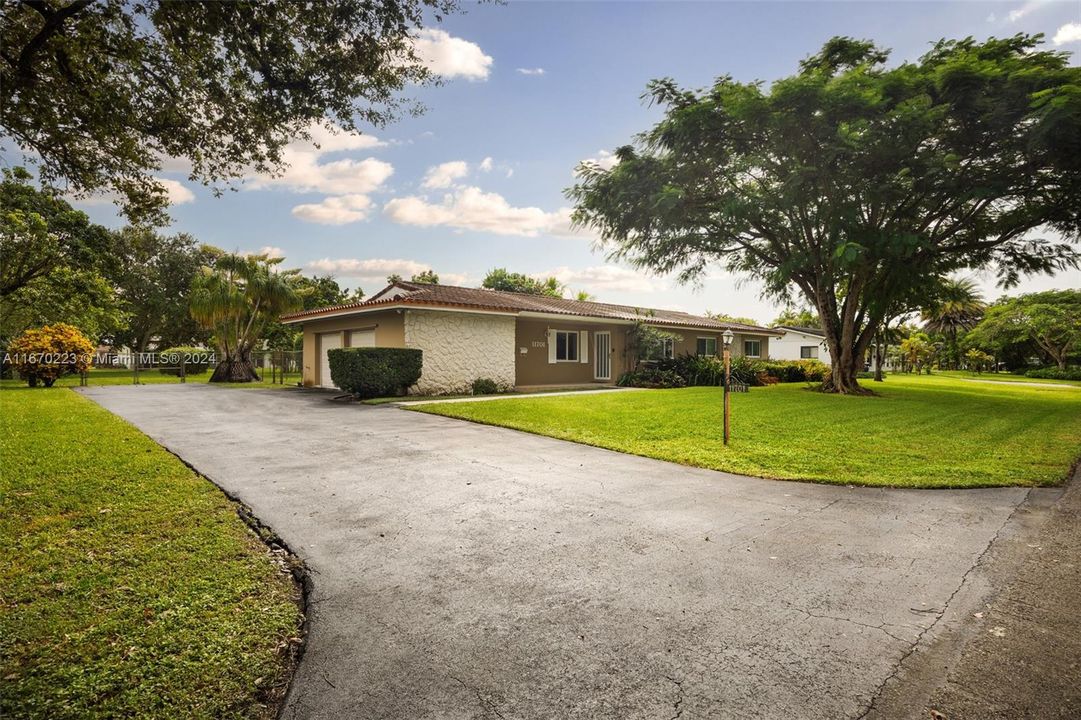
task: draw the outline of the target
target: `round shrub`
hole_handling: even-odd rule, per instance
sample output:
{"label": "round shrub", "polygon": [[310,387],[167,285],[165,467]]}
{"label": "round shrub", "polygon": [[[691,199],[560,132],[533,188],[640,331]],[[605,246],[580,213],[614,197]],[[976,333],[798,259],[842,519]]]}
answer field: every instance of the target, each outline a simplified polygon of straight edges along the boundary
{"label": "round shrub", "polygon": [[489,378],[476,378],[471,384],[471,391],[473,395],[484,395],[497,394],[506,390],[497,382]]}
{"label": "round shrub", "polygon": [[361,399],[401,395],[420,379],[422,367],[422,351],[418,349],[398,348],[358,347],[329,350],[328,355],[332,379],[335,385]]}
{"label": "round shrub", "polygon": [[190,346],[178,346],[163,350],[158,353],[159,364],[163,366],[159,370],[162,374],[176,376],[180,376],[180,367],[183,363],[185,375],[196,375],[206,373],[210,366],[213,355],[212,351],[202,348]]}
{"label": "round shrub", "polygon": [[652,367],[644,367],[636,371],[624,373],[617,381],[617,385],[626,387],[657,388],[685,388],[687,384],[683,377],[671,370],[665,370]]}
{"label": "round shrub", "polygon": [[58,323],[40,328],[27,330],[8,344],[6,358],[13,368],[33,387],[40,383],[50,388],[60,376],[74,374],[90,371],[96,349],[78,328],[64,323]]}

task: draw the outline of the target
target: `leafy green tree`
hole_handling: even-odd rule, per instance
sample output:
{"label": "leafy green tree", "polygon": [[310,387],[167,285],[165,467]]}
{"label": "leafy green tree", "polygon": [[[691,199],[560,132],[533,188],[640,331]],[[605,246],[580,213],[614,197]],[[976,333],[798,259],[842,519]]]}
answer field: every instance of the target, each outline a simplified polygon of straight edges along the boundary
{"label": "leafy green tree", "polygon": [[937,353],[937,349],[929,337],[925,333],[917,332],[900,342],[900,352],[909,369],[914,369],[918,375],[924,369],[927,374],[931,374],[931,366]]}
{"label": "leafy green tree", "polygon": [[793,306],[789,306],[772,321],[771,327],[781,326],[782,325],[795,327],[820,328],[821,326],[820,318],[813,310],[806,308],[797,309]]}
{"label": "leafy green tree", "polygon": [[136,352],[147,352],[152,341],[157,341],[157,347],[185,346],[209,341],[209,333],[192,319],[189,307],[192,284],[202,267],[213,260],[222,251],[198,243],[192,236],[185,234],[166,236],[146,227],[126,227],[116,233],[115,244],[119,267],[113,278],[128,316],[126,326],[115,334],[115,344],[126,345]]}
{"label": "leafy green tree", "polygon": [[437,273],[429,269],[413,275],[411,277],[411,282],[423,284],[439,284],[439,277]]}
{"label": "leafy green tree", "polygon": [[404,281],[401,274],[394,273],[387,276],[386,280],[388,284],[392,284]]}
{"label": "leafy green tree", "polygon": [[722,322],[727,322],[746,325],[753,325],[757,326],[758,322],[754,319],[749,317],[735,316],[724,313],[716,313],[706,310],[705,315],[710,318]]}
{"label": "leafy green tree", "polygon": [[597,298],[593,295],[584,290],[579,290],[575,295],[575,300],[582,302],[588,302],[593,301]]}
{"label": "leafy green tree", "polygon": [[193,282],[190,305],[191,314],[200,325],[211,331],[219,353],[219,362],[210,378],[210,382],[250,382],[259,380],[252,357],[252,351],[264,336],[265,328],[283,313],[298,309],[301,303],[290,277],[297,271],[278,271],[276,267],[283,259],[259,255],[220,254],[210,266],[205,266]]}
{"label": "leafy green tree", "polygon": [[30,184],[31,176],[24,168],[18,167],[3,170],[3,180],[0,184],[0,298],[8,296],[36,279],[45,277],[62,265],[81,270],[108,271],[112,269],[112,249],[108,229],[91,223],[85,213],[75,210],[52,189],[39,189]]}
{"label": "leafy green tree", "polygon": [[664,358],[665,345],[669,342],[674,342],[682,339],[679,335],[659,328],[647,321],[650,314],[636,316],[632,326],[627,329],[625,351],[629,358],[632,371],[637,371],[641,362],[645,360]]}
{"label": "leafy green tree", "polygon": [[79,270],[66,265],[61,265],[45,276],[37,277],[16,291],[0,299],[0,338],[11,338],[30,328],[60,323],[75,326],[94,343],[112,337],[127,326],[128,315],[111,282],[94,270]]}
{"label": "leafy green tree", "polygon": [[[651,82],[646,98],[664,108],[663,119],[633,145],[617,149],[618,164],[608,170],[588,162],[579,167],[579,182],[568,190],[577,224],[596,229],[613,256],[690,282],[716,262],[760,280],[768,294],[786,301],[798,294],[818,312],[834,364],[823,389],[844,393],[866,393],[855,380],[869,346],[895,301],[912,296],[928,279],[974,268],[995,270],[1004,286],[1014,283],[1025,273],[1056,271],[1081,264],[1075,244],[1081,231],[1081,70],[1068,64],[1068,54],[1039,49],[1041,37],[1020,35],[1005,39],[940,41],[919,60],[886,68],[887,52],[852,38],[835,38],[802,64],[798,73],[769,84],[739,82],[727,75],[703,91],[685,90],[669,79]],[[1063,234],[1066,241],[1034,239],[1029,232],[1045,227]]]}
{"label": "leafy green tree", "polygon": [[564,286],[554,277],[549,277],[541,280],[522,273],[510,272],[505,268],[494,268],[488,272],[482,283],[482,287],[493,290],[559,297],[563,296]]}
{"label": "leafy green tree", "polygon": [[922,309],[921,313],[925,331],[940,334],[945,338],[949,364],[952,366],[961,359],[958,347],[958,339],[959,335],[973,328],[981,319],[986,307],[974,283],[970,280],[945,280],[940,286],[938,291]]}
{"label": "leafy green tree", "polygon": [[39,174],[46,182],[63,179],[76,194],[109,189],[119,194],[131,219],[160,219],[166,191],[153,176],[166,156],[187,159],[192,179],[217,184],[253,171],[272,172],[282,168],[282,149],[297,136],[304,137],[311,124],[326,119],[354,131],[360,122],[381,126],[404,111],[419,111],[421,107],[398,96],[406,86],[434,80],[415,54],[409,35],[431,17],[438,21],[458,8],[457,0],[410,0],[311,2],[180,2],[173,0],[30,0],[6,3],[0,17],[3,45],[0,57],[0,128],[29,155],[39,158]]}
{"label": "leafy green tree", "polygon": [[968,335],[966,339],[972,345],[992,349],[1018,343],[1031,342],[1061,369],[1065,369],[1070,355],[1081,350],[1081,290],[1065,290],[1034,293],[1003,299],[989,308],[984,318]]}

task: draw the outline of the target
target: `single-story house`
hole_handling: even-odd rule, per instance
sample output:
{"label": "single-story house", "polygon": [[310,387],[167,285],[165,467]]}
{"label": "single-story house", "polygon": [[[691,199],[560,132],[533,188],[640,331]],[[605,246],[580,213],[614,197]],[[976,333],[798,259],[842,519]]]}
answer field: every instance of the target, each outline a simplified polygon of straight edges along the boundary
{"label": "single-story house", "polygon": [[634,359],[626,357],[627,332],[638,318],[678,336],[664,351],[668,357],[684,354],[719,355],[722,349],[721,333],[729,329],[734,333],[733,356],[767,357],[780,330],[721,321],[680,312],[574,300],[512,292],[398,281],[364,301],[283,315],[282,322],[303,327],[303,385],[333,388],[327,354],[330,349],[363,346],[420,348],[423,352],[422,377],[410,391],[421,395],[463,391],[477,378],[487,378],[506,386],[560,386],[615,382]]}
{"label": "single-story house", "polygon": [[791,326],[780,325],[772,329],[783,332],[782,336],[772,341],[770,345],[771,358],[785,360],[816,359],[826,364],[831,364],[830,355],[824,332],[818,328]]}

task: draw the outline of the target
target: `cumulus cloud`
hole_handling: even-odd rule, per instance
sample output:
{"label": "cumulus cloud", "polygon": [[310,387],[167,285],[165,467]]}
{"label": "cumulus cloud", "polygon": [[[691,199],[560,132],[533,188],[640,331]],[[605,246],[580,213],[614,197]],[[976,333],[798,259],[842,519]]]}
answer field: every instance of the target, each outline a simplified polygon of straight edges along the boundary
{"label": "cumulus cloud", "polygon": [[1064,25],[1059,28],[1053,38],[1054,45],[1061,45],[1073,42],[1081,41],[1081,23],[1072,22]]}
{"label": "cumulus cloud", "polygon": [[433,226],[444,226],[462,230],[473,230],[500,234],[533,237],[545,234],[565,236],[584,235],[570,228],[570,208],[561,208],[551,213],[535,207],[514,207],[498,193],[487,193],[477,187],[466,186],[445,195],[440,203],[434,203],[423,197],[413,196],[392,199],[385,204],[383,211],[388,218],[400,224],[428,227]]}
{"label": "cumulus cloud", "polygon": [[485,157],[479,165],[479,169],[484,172],[488,172],[492,170],[494,166],[493,163],[493,159],[490,157]]}
{"label": "cumulus cloud", "polygon": [[484,80],[488,78],[493,61],[492,57],[485,54],[479,46],[466,40],[452,36],[444,30],[429,28],[418,31],[414,36],[414,51],[419,60],[434,74],[447,78],[463,77],[469,80]]}
{"label": "cumulus cloud", "polygon": [[516,71],[522,75],[533,76],[540,76],[545,74],[545,69],[538,67],[536,68],[517,68]]}
{"label": "cumulus cloud", "polygon": [[584,164],[591,164],[599,166],[602,170],[609,170],[619,163],[619,158],[612,152],[605,150],[599,150],[596,156],[587,158],[580,162]]}
{"label": "cumulus cloud", "polygon": [[1042,0],[1030,0],[1017,8],[1011,11],[1007,15],[1007,20],[1010,22],[1017,22],[1037,9],[1043,4]]}
{"label": "cumulus cloud", "polygon": [[456,180],[463,178],[468,174],[468,164],[464,161],[450,161],[429,168],[423,179],[422,186],[427,189],[444,189],[452,186]]}
{"label": "cumulus cloud", "polygon": [[[157,177],[153,179],[164,187],[169,205],[178,205],[190,203],[195,201],[195,195],[187,186],[180,182],[172,179]],[[80,198],[73,195],[65,195],[65,199],[73,204],[86,207],[113,204],[119,204],[123,199],[119,194],[113,191],[108,191],[97,194]]]}
{"label": "cumulus cloud", "polygon": [[650,293],[661,289],[661,283],[655,279],[624,267],[613,265],[602,265],[577,269],[563,266],[537,276],[542,277],[553,276],[562,283],[572,288],[583,288],[592,293],[601,294],[605,292],[633,292]]}
{"label": "cumulus cloud", "polygon": [[338,225],[355,222],[365,219],[372,204],[371,200],[367,195],[359,194],[350,194],[338,196],[331,196],[318,203],[303,204],[295,206],[292,210],[292,214],[299,219],[319,224]]}
{"label": "cumulus cloud", "polygon": [[274,246],[264,246],[256,253],[260,255],[265,255],[272,259],[283,258],[285,257],[285,252],[282,248]]}
{"label": "cumulus cloud", "polygon": [[368,259],[344,258],[335,259],[324,258],[307,263],[310,269],[322,272],[360,278],[384,278],[389,275],[397,274],[407,278],[413,275],[430,269],[429,265],[406,259],[384,259],[378,258]]}

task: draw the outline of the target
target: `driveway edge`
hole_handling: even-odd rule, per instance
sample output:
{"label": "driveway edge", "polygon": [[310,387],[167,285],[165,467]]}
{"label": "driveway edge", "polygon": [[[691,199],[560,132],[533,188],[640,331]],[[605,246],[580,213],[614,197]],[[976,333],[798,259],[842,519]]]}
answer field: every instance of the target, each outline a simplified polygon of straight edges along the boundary
{"label": "driveway edge", "polygon": [[212,478],[202,472],[172,449],[157,439],[148,436],[153,441],[198,476],[213,485],[233,504],[238,517],[267,547],[279,566],[289,572],[300,591],[299,606],[301,617],[297,643],[290,643],[291,649],[285,656],[287,680],[280,692],[267,699],[274,708],[273,716],[279,720],[284,716],[297,674],[297,670],[307,649],[310,627],[310,602],[314,589],[311,571],[306,563],[276,531],[257,517],[251,507]]}

